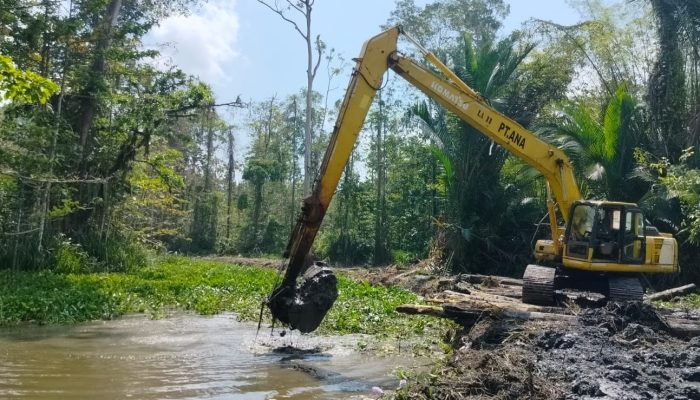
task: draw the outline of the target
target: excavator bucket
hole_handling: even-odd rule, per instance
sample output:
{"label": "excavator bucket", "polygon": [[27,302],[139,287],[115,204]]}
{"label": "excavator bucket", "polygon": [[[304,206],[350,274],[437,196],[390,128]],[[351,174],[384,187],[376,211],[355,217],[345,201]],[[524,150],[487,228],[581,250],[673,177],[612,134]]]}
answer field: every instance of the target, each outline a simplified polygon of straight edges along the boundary
{"label": "excavator bucket", "polygon": [[317,262],[304,273],[300,281],[293,284],[283,283],[274,290],[267,300],[267,304],[274,318],[293,329],[297,329],[304,334],[316,329],[320,324],[338,296],[337,280],[331,269],[323,263]]}

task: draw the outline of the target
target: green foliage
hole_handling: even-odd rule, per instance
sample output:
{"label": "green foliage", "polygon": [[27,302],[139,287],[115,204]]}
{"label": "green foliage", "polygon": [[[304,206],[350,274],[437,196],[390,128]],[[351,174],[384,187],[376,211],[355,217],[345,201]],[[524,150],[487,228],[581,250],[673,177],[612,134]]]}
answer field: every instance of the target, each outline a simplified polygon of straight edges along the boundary
{"label": "green foliage", "polygon": [[323,321],[319,332],[338,333],[344,334],[351,333],[380,334],[392,336],[397,334],[414,335],[423,335],[439,325],[433,318],[422,318],[414,319],[397,313],[395,309],[398,305],[418,302],[416,295],[404,289],[396,287],[387,287],[373,286],[365,282],[354,282],[346,277],[341,276],[338,281],[339,296],[334,306]]}
{"label": "green foliage", "polygon": [[243,173],[243,179],[250,181],[254,186],[263,185],[265,182],[279,180],[282,176],[282,165],[276,160],[252,159],[248,161],[246,168]]}
{"label": "green foliage", "polygon": [[318,241],[315,245],[316,253],[319,257],[326,258],[347,265],[362,265],[366,264],[371,260],[373,251],[373,244],[372,237],[368,236],[360,236],[349,233],[335,235],[333,234],[326,234],[320,237]]}
{"label": "green foliage", "polygon": [[418,258],[413,254],[407,251],[401,250],[393,250],[392,253],[392,258],[395,263],[405,266],[408,265]]}
{"label": "green foliage", "polygon": [[440,163],[441,169],[441,173],[438,179],[437,189],[443,196],[449,194],[454,182],[454,169],[451,161],[447,154],[434,145],[429,146],[430,151]]}
{"label": "green foliage", "polygon": [[[444,190],[446,203],[439,226],[446,238],[444,259],[454,270],[511,272],[521,250],[529,246],[529,239],[524,239],[528,232],[514,231],[513,226],[524,226],[520,218],[530,214],[515,211],[520,204],[510,194],[520,189],[502,187],[499,176],[508,154],[474,128],[440,108],[426,104],[413,107],[412,111],[428,127],[440,151],[432,151],[442,167],[442,178],[438,179],[437,191]],[[517,37],[511,36],[498,42],[486,41],[477,45],[466,35],[464,40],[452,51],[455,71],[466,83],[483,95],[498,108],[508,109],[517,115],[518,111],[507,102],[514,97],[509,92],[512,83],[518,80],[518,68],[534,47],[528,43],[516,47]]]}
{"label": "green foliage", "polygon": [[99,272],[130,272],[140,270],[148,264],[149,254],[145,247],[131,235],[115,232],[104,238],[94,237],[82,238],[78,241],[64,235],[57,235],[49,247],[48,251],[51,255],[47,263],[43,265],[53,271],[64,274]]}
{"label": "green foliage", "polygon": [[248,201],[248,197],[246,193],[242,193],[238,196],[237,203],[237,209],[239,210],[243,210],[247,209],[249,205]]}
{"label": "green foliage", "polygon": [[660,301],[654,302],[655,305],[668,308],[677,309],[681,309],[700,310],[700,294],[694,293],[685,296],[676,298],[670,301]]}
{"label": "green foliage", "polygon": [[285,241],[287,239],[288,231],[285,227],[276,220],[271,218],[268,222],[263,232],[260,251],[268,254],[277,252],[286,244]]}
{"label": "green foliage", "polygon": [[58,90],[58,85],[40,75],[28,70],[23,71],[17,68],[10,57],[4,55],[0,55],[0,94],[2,98],[17,104],[30,103],[36,103],[45,104],[50,97]]}
{"label": "green foliage", "polygon": [[398,0],[388,22],[389,26],[402,25],[410,35],[418,39],[420,43],[431,48],[441,49],[459,39],[465,32],[476,38],[479,44],[495,39],[496,32],[502,25],[501,21],[509,14],[509,6],[502,0],[446,0],[430,2],[423,7],[417,6],[414,0]]}
{"label": "green foliage", "polygon": [[89,256],[85,251],[80,244],[73,243],[70,238],[63,236],[58,236],[55,240],[55,244],[53,249],[54,255],[54,259],[52,263],[52,270],[58,273],[68,274],[71,273],[83,273],[90,272],[91,268],[91,261]]}
{"label": "green foliage", "polygon": [[192,245],[191,251],[209,253],[214,251],[217,240],[218,218],[218,211],[221,201],[220,194],[216,193],[204,193],[196,199],[193,211],[193,219],[191,231]]}
{"label": "green foliage", "polygon": [[327,258],[333,262],[346,265],[359,265],[369,263],[373,256],[374,244],[374,207],[376,203],[373,192],[374,188],[371,182],[360,182],[358,176],[347,172],[351,169],[346,169],[345,175],[334,200],[329,208],[327,221],[317,238],[315,245],[316,254],[320,257]]}
{"label": "green foliage", "polygon": [[688,147],[680,158],[681,164],[672,164],[667,158],[662,158],[657,162],[652,162],[642,154],[638,155],[640,164],[650,173],[655,182],[654,190],[646,197],[663,196],[666,201],[677,199],[680,203],[683,218],[680,222],[681,231],[677,233],[686,238],[690,243],[695,245],[700,244],[700,170],[689,167],[687,163],[694,155],[694,149]]}
{"label": "green foliage", "polygon": [[[40,323],[70,323],[95,319],[110,319],[126,313],[145,312],[160,318],[168,307],[177,307],[203,314],[213,314],[224,311],[236,312],[240,320],[252,321],[257,320],[261,304],[273,286],[277,273],[272,269],[240,266],[217,262],[178,257],[168,257],[140,270],[127,273],[58,274],[44,271],[36,273],[0,271],[0,326],[16,324],[25,321]],[[398,334],[404,337],[429,333],[443,328],[444,324],[429,317],[412,317],[394,312],[396,305],[417,302],[417,296],[403,289],[378,287],[339,276],[339,298],[321,326],[320,332],[339,334],[355,333],[378,334],[393,337]]]}
{"label": "green foliage", "polygon": [[628,179],[634,168],[634,149],[642,143],[642,116],[636,100],[629,95],[625,86],[621,85],[608,101],[603,113],[600,117],[586,104],[568,104],[564,106],[559,119],[555,123],[541,125],[539,133],[558,143],[560,148],[564,149],[571,158],[581,181],[589,180],[589,185],[593,190],[592,197],[623,201],[635,201],[643,194],[644,186]]}

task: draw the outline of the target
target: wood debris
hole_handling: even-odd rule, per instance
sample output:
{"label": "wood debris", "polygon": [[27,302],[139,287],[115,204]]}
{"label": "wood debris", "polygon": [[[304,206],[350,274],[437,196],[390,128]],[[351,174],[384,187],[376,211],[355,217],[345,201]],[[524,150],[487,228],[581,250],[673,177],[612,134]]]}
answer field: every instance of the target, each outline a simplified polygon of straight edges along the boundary
{"label": "wood debris", "polygon": [[670,289],[655,293],[645,296],[645,301],[669,300],[673,298],[681,296],[694,292],[697,288],[695,284],[691,283],[686,285]]}
{"label": "wood debris", "polygon": [[[517,279],[479,275],[461,275],[453,281],[451,288],[433,294],[425,299],[427,304],[405,304],[396,308],[398,312],[409,314],[426,315],[449,319],[466,326],[470,326],[485,317],[513,319],[522,321],[531,320],[560,321],[567,324],[577,323],[579,311],[587,307],[598,307],[605,304],[606,298],[602,294],[583,292],[556,292],[560,304],[567,304],[567,307],[550,307],[521,303],[521,289],[522,281]],[[675,336],[682,337],[692,337],[700,335],[700,319],[695,316],[681,315],[677,313],[657,312],[667,331]],[[646,296],[644,300],[668,299],[689,293],[696,289],[695,284],[691,284]],[[441,287],[449,286],[442,282]]]}

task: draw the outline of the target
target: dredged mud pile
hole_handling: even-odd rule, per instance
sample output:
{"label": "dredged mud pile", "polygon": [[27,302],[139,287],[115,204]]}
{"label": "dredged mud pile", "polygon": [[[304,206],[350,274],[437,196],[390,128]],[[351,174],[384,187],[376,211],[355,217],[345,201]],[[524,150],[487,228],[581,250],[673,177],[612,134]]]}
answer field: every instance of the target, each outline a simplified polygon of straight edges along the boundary
{"label": "dredged mud pile", "polygon": [[700,336],[686,341],[667,335],[663,324],[650,306],[636,303],[612,304],[600,309],[584,310],[576,324],[530,322],[520,323],[504,320],[482,320],[455,339],[455,351],[449,363],[430,378],[396,395],[401,399],[464,399],[468,398],[533,399],[700,399]]}

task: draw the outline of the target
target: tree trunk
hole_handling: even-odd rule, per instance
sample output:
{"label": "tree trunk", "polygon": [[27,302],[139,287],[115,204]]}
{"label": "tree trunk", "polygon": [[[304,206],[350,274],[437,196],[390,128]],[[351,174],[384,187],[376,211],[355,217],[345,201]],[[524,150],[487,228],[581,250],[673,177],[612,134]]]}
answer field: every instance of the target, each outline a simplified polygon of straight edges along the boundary
{"label": "tree trunk", "polygon": [[[313,99],[313,84],[320,61],[322,52],[320,44],[320,36],[316,37],[318,55],[314,62],[313,47],[313,38],[311,35],[311,16],[313,7],[315,0],[305,0],[281,2],[269,2],[265,0],[256,0],[260,3],[279,15],[282,19],[291,24],[305,41],[307,53],[307,78],[304,143],[305,147],[304,154],[304,165],[303,196],[306,197],[311,194],[313,181],[316,172],[313,161],[313,154],[312,150],[313,142],[313,122],[314,118]],[[301,27],[291,18],[286,15],[287,11],[292,10],[303,14],[305,26]]]}
{"label": "tree trunk", "polygon": [[304,180],[304,197],[311,195],[312,185],[312,180],[315,175],[315,171],[312,161],[312,156],[313,134],[312,130],[313,116],[313,83],[314,79],[313,64],[313,56],[311,38],[311,4],[306,0],[304,3],[306,11],[306,36],[307,58],[307,86],[306,99],[305,122],[305,130],[304,141],[305,145],[304,162],[305,169]]}
{"label": "tree trunk", "polygon": [[293,230],[296,223],[294,216],[297,210],[296,195],[296,186],[297,150],[297,125],[298,119],[297,110],[298,112],[296,98],[293,98],[293,111],[294,115],[293,120],[292,135],[292,162],[291,193],[290,206],[289,221],[290,229]]}
{"label": "tree trunk", "polygon": [[20,238],[21,228],[21,224],[23,215],[21,205],[21,201],[18,210],[16,229],[16,234],[14,240],[14,245],[12,261],[12,270],[17,272],[17,267],[18,249]]}
{"label": "tree trunk", "polygon": [[[51,146],[49,150],[49,176],[53,175],[57,143],[58,136],[60,132],[60,124],[62,113],[63,104],[65,97],[66,74],[68,66],[70,51],[70,47],[66,43],[64,57],[62,63],[61,77],[59,87],[59,96],[57,102],[56,111],[54,115],[53,128],[53,133],[51,142]],[[43,247],[43,243],[45,232],[47,215],[50,208],[50,200],[51,182],[47,182],[44,189],[39,229],[37,249],[37,253],[41,253]],[[71,19],[73,15],[72,1],[69,6],[69,11],[68,18]]]}
{"label": "tree trunk", "polygon": [[212,125],[211,116],[212,110],[207,110],[205,119],[207,127],[206,125],[201,128],[206,129],[206,156],[204,175],[204,192],[208,193],[211,192],[212,179],[211,178],[211,166],[214,150],[214,130]]}
{"label": "tree trunk", "polygon": [[676,6],[662,0],[652,0],[651,5],[658,22],[659,52],[649,80],[648,98],[651,118],[652,131],[655,135],[654,139],[658,152],[676,162],[682,151],[686,146],[688,138],[686,126],[687,117],[684,60],[679,44],[679,26],[676,14]]}
{"label": "tree trunk", "polygon": [[376,147],[377,177],[376,188],[377,186],[376,201],[375,224],[374,257],[374,264],[379,265],[387,262],[386,234],[385,185],[385,153],[383,143],[385,127],[383,104],[381,95],[381,91],[378,92],[379,115],[377,126]]}
{"label": "tree trunk", "polygon": [[264,183],[255,183],[255,202],[253,210],[252,221],[252,233],[253,237],[250,242],[254,244],[254,247],[258,247],[258,237],[260,217],[263,199],[263,187]]}
{"label": "tree trunk", "polygon": [[234,137],[232,132],[233,128],[230,127],[227,133],[228,137],[228,160],[227,183],[227,208],[226,231],[226,238],[230,240],[231,228],[231,213],[233,194],[233,190],[235,174],[234,151]]}
{"label": "tree trunk", "polygon": [[104,76],[106,64],[106,59],[105,55],[111,44],[113,31],[120,13],[122,4],[122,0],[111,0],[108,6],[104,20],[101,23],[99,28],[98,39],[95,50],[95,58],[91,68],[89,80],[84,91],[84,99],[81,106],[81,113],[79,121],[78,130],[80,138],[80,145],[81,153],[80,157],[81,167],[81,172],[83,176],[87,173],[86,157],[88,156],[89,138],[97,106],[97,96],[100,89],[100,82]]}

